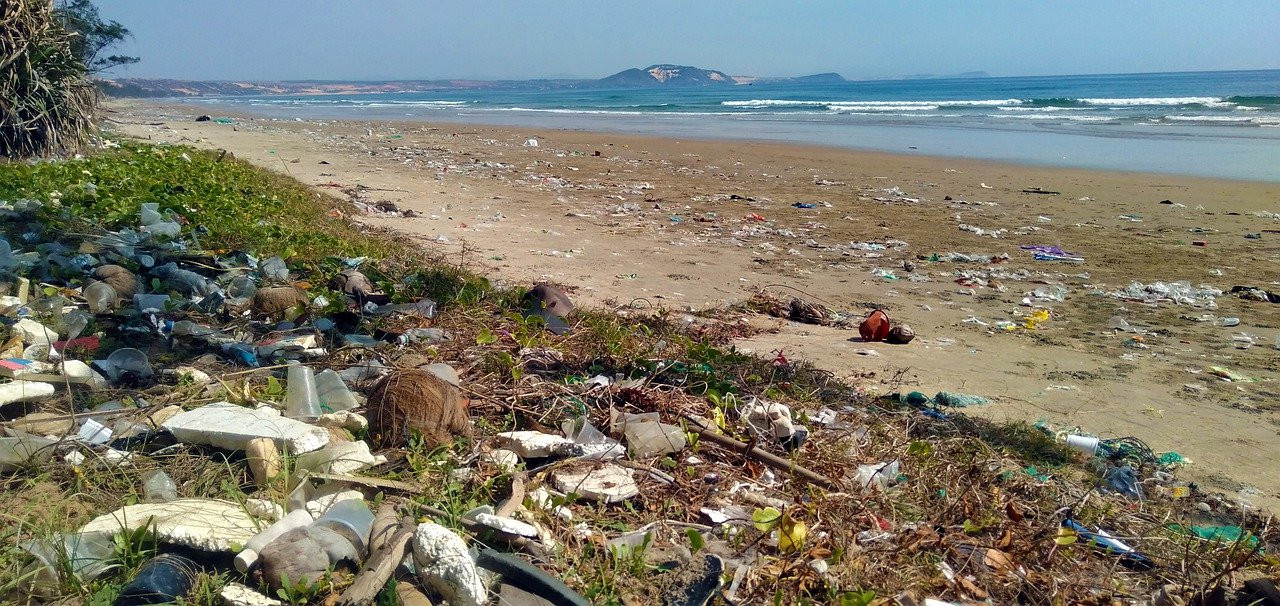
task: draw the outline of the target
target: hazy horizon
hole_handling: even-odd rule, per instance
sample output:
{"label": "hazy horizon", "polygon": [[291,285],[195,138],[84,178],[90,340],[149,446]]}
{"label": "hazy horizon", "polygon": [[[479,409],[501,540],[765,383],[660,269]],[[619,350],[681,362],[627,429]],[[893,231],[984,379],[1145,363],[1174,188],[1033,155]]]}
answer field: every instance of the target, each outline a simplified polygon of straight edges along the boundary
{"label": "hazy horizon", "polygon": [[984,71],[995,77],[1280,69],[1280,41],[1270,26],[1280,21],[1280,3],[1234,0],[1205,5],[1189,0],[1117,4],[1094,0],[1059,6],[1030,5],[1012,0],[993,0],[963,5],[931,0],[908,5],[869,5],[823,0],[797,6],[715,0],[691,5],[666,0],[637,5],[604,5],[578,0],[543,5],[504,1],[484,4],[426,5],[408,0],[386,0],[358,5],[281,0],[268,4],[231,0],[215,5],[157,0],[118,0],[98,3],[103,16],[131,28],[134,38],[111,52],[141,56],[142,63],[108,72],[107,77],[166,78],[197,80],[499,80],[600,78],[629,68],[664,62],[720,70],[735,76],[778,77],[834,72],[855,81],[925,74],[942,75]]}

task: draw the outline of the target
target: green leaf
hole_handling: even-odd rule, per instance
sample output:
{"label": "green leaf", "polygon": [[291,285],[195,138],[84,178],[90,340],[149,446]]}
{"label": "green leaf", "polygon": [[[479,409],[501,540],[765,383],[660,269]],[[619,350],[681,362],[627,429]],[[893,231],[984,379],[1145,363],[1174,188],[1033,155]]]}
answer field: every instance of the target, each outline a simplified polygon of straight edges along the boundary
{"label": "green leaf", "polygon": [[754,526],[758,531],[767,532],[771,530],[781,521],[782,513],[777,509],[773,507],[767,507],[763,508],[758,508],[753,511],[752,517]]}
{"label": "green leaf", "polygon": [[930,455],[933,451],[933,447],[928,441],[918,440],[910,443],[907,453],[908,455],[926,457]]}
{"label": "green leaf", "polygon": [[976,534],[982,530],[982,526],[975,523],[968,519],[963,521],[963,529],[966,534]]}
{"label": "green leaf", "polygon": [[492,344],[498,341],[498,337],[491,331],[487,329],[484,329],[476,336],[476,345],[485,345]]}
{"label": "green leaf", "polygon": [[686,534],[689,539],[691,552],[695,554],[705,547],[705,540],[702,534],[697,530],[693,528],[686,529]]}
{"label": "green leaf", "polygon": [[840,595],[839,602],[839,606],[868,606],[876,599],[876,591],[868,590],[859,592],[846,592]]}

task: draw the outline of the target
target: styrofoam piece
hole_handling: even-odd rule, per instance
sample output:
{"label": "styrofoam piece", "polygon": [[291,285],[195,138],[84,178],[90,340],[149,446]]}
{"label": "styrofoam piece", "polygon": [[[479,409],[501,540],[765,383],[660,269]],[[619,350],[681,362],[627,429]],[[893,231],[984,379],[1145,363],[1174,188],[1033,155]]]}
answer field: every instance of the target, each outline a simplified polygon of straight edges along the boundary
{"label": "styrofoam piece", "polygon": [[251,409],[224,402],[218,402],[176,415],[165,421],[162,426],[182,442],[208,445],[229,450],[244,450],[250,440],[258,438],[270,438],[283,453],[297,454],[314,451],[328,444],[330,437],[328,431],[323,428],[279,416],[278,412],[270,409]]}

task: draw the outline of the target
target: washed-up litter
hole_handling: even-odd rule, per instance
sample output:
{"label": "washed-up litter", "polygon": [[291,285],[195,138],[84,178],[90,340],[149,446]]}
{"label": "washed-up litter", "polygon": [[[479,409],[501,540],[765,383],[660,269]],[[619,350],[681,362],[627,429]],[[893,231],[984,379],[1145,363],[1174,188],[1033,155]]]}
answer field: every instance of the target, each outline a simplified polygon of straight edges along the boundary
{"label": "washed-up litter", "polygon": [[1156,282],[1148,284],[1133,282],[1121,290],[1105,292],[1106,295],[1117,299],[1138,301],[1150,304],[1156,304],[1162,302],[1170,302],[1180,305],[1210,309],[1217,309],[1216,298],[1223,294],[1221,290],[1205,285],[1194,287],[1187,281],[1170,282]]}

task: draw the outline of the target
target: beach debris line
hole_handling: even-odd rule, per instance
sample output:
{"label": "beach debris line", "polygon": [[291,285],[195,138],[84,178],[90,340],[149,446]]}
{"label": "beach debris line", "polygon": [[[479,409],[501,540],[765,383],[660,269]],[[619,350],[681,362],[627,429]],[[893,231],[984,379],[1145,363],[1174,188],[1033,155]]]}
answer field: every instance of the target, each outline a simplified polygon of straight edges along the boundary
{"label": "beach debris line", "polygon": [[[427,298],[409,286],[423,275],[387,276],[378,260],[338,257],[312,261],[201,248],[196,227],[169,212],[156,221],[179,224],[178,236],[154,234],[98,250],[82,267],[15,263],[4,268],[3,328],[25,358],[4,361],[4,388],[19,392],[21,415],[5,413],[0,457],[7,471],[88,486],[105,476],[137,485],[145,503],[101,507],[49,543],[22,547],[53,595],[66,575],[80,575],[177,599],[201,581],[233,603],[371,603],[383,592],[446,597],[454,604],[491,604],[522,591],[556,604],[583,604],[611,590],[586,581],[589,571],[608,570],[619,587],[654,603],[703,603],[719,594],[752,604],[780,591],[821,599],[875,589],[885,598],[916,590],[960,600],[982,595],[1007,602],[1036,589],[1024,579],[1096,578],[1126,554],[1069,549],[1059,511],[1082,495],[1105,506],[1080,514],[1077,542],[1121,536],[1133,552],[1162,565],[1195,537],[1163,527],[1155,537],[1138,535],[1153,514],[1127,507],[1166,507],[1173,498],[1193,498],[1227,518],[1242,508],[1177,483],[1133,444],[1098,439],[1085,465],[1116,454],[1096,487],[1067,480],[1085,449],[1019,436],[1048,460],[1026,461],[1005,442],[984,443],[956,406],[978,406],[983,397],[945,391],[915,407],[859,393],[782,354],[758,360],[712,346],[714,333],[735,328],[710,321],[664,323],[637,315],[603,319],[593,311],[574,310],[564,288],[538,284],[528,291],[479,294],[483,306]],[[915,331],[876,308],[871,314],[832,312],[829,303],[761,298],[782,317],[846,328],[863,319],[875,340],[910,343]],[[928,566],[850,583],[850,562],[836,552],[912,568],[924,553]],[[154,538],[158,547],[125,572],[114,546],[132,536]],[[136,283],[119,282],[90,308],[88,285],[125,274],[106,265],[121,267]],[[1163,577],[1134,575],[1120,580],[1133,595],[1153,592]],[[284,304],[254,305],[258,294],[280,288]],[[1205,541],[1203,559],[1224,558],[1225,546]],[[1213,576],[1195,560],[1185,574],[1197,581]],[[21,229],[42,217],[30,213],[0,229]],[[874,254],[898,248],[884,241],[856,250]],[[907,579],[937,579],[930,587],[904,586]],[[546,331],[555,317],[570,333]],[[1240,529],[1262,528],[1240,515]]]}

